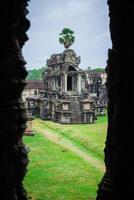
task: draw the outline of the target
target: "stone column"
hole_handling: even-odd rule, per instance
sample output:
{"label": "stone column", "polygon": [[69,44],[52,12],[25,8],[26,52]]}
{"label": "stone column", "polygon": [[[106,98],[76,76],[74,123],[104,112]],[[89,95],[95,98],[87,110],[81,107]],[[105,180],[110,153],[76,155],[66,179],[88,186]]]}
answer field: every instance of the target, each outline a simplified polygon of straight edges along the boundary
{"label": "stone column", "polygon": [[65,72],[64,77],[64,92],[67,93],[67,74]]}
{"label": "stone column", "polygon": [[84,77],[81,82],[81,87],[84,91],[85,89],[85,79],[87,78]]}
{"label": "stone column", "polygon": [[26,123],[27,127],[24,132],[24,135],[29,136],[34,136],[32,124],[32,120],[34,120],[34,117],[32,116],[28,116],[27,125]]}
{"label": "stone column", "polygon": [[53,90],[56,90],[56,80],[54,76],[52,80],[53,80]]}
{"label": "stone column", "polygon": [[76,75],[73,75],[72,78],[72,90],[74,91],[78,90],[76,89],[77,85],[76,80]]}
{"label": "stone column", "polygon": [[63,75],[61,73],[61,92],[63,92]]}
{"label": "stone column", "polygon": [[11,1],[1,1],[0,23],[1,27],[0,40],[0,72],[1,76],[0,81],[0,138],[0,200],[28,200],[26,192],[23,186],[23,179],[27,171],[26,167],[28,163],[27,153],[27,149],[23,143],[22,137],[26,126],[27,117],[25,107],[21,96],[24,88],[26,84],[25,79],[27,75],[27,72],[25,68],[26,63],[22,55],[22,48],[24,44],[28,38],[26,32],[30,25],[29,21],[25,18],[28,13],[26,8],[28,0],[15,0]]}
{"label": "stone column", "polygon": [[78,74],[77,79],[77,89],[78,93],[81,93],[81,74]]}
{"label": "stone column", "polygon": [[108,66],[107,69],[108,77],[107,84],[109,101],[108,110],[108,127],[106,143],[105,152],[105,157],[106,171],[104,176],[100,184],[97,196],[97,200],[125,200],[134,198],[134,155],[133,157],[134,149],[134,78],[133,72],[134,66],[133,62],[134,52],[134,31],[133,27],[134,21],[134,1],[110,0],[108,1],[110,12],[110,28],[112,43],[112,48],[109,52]]}
{"label": "stone column", "polygon": [[57,91],[58,87],[58,76],[56,76],[55,79],[55,83],[56,87],[55,87]]}
{"label": "stone column", "polygon": [[76,93],[77,91],[77,75],[75,75],[74,79],[75,83],[74,82],[75,86],[74,84],[75,90]]}
{"label": "stone column", "polygon": [[52,90],[52,77],[49,77],[49,79],[50,91]]}

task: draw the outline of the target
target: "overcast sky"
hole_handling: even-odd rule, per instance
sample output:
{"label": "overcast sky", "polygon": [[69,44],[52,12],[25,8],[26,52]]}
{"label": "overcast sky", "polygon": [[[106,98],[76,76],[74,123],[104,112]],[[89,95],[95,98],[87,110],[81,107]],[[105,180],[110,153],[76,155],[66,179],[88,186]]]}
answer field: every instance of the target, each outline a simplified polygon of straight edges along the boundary
{"label": "overcast sky", "polygon": [[107,51],[111,46],[110,36],[109,31],[109,22],[108,11],[107,0],[32,0],[29,5],[29,10],[30,12],[28,16],[31,22],[31,29],[27,32],[30,39],[26,44],[23,50],[24,56],[27,62],[27,69],[38,68],[45,66],[47,57],[48,59],[52,53],[61,53],[65,48],[58,42],[59,34],[65,26],[66,27],[71,28],[75,33],[76,38],[75,43],[70,48],[74,49],[78,56],[81,56],[81,62],[80,67],[84,69],[85,68],[89,67],[93,68],[98,67],[105,67],[107,58]]}

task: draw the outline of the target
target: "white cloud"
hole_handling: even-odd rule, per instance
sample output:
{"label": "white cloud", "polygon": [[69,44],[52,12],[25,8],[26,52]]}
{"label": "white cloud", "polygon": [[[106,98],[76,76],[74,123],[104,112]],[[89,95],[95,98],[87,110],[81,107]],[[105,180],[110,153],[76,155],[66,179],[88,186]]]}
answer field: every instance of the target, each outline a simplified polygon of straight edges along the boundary
{"label": "white cloud", "polygon": [[89,5],[88,1],[84,0],[83,1],[79,0],[68,0],[66,3],[62,4],[57,8],[50,11],[47,15],[47,19],[52,20],[62,19],[67,17],[68,18],[76,17],[80,15],[86,15],[89,11]]}

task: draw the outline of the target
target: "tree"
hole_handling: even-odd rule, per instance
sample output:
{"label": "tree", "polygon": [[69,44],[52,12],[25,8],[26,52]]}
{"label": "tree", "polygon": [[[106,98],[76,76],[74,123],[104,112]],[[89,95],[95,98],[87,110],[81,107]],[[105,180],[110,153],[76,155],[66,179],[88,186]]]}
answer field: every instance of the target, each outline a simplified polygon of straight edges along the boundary
{"label": "tree", "polygon": [[42,74],[46,69],[46,67],[41,67],[43,68],[35,69],[37,68],[30,70],[28,70],[28,73],[27,80],[42,80]]}
{"label": "tree", "polygon": [[75,40],[74,31],[72,31],[72,30],[68,28],[64,28],[60,34],[58,35],[60,35],[59,42],[64,45],[65,48],[67,49],[73,44]]}

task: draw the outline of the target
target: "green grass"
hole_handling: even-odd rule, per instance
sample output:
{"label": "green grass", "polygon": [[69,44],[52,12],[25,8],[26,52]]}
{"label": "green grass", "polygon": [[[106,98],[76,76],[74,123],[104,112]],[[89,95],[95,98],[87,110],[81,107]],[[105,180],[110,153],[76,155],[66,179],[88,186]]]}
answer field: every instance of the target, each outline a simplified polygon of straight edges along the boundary
{"label": "green grass", "polygon": [[[94,200],[96,195],[97,186],[104,172],[99,171],[94,168],[87,162],[68,149],[63,147],[48,140],[47,138],[37,131],[35,137],[24,137],[25,143],[29,146],[31,150],[29,154],[30,158],[29,170],[24,182],[29,194],[33,200]],[[35,120],[34,124],[35,123],[39,123],[44,127],[44,131],[53,131],[53,133],[57,133],[64,137],[66,137],[72,141],[75,145],[89,153],[93,152],[94,157],[99,160],[103,160],[103,151],[107,125],[106,121],[106,117],[102,117],[94,124],[62,125],[48,121]]]}
{"label": "green grass", "polygon": [[107,122],[106,124],[107,120],[106,116],[101,116],[103,117],[98,117],[98,119],[95,124],[81,124],[65,125],[57,123],[55,123],[51,121],[42,121],[39,120],[42,124],[46,130],[47,129],[48,129],[59,133],[72,140],[73,141],[82,148],[82,147],[86,149],[85,150],[92,152],[98,159],[102,160],[102,159],[104,156],[103,151],[104,147],[104,143],[106,136]]}

